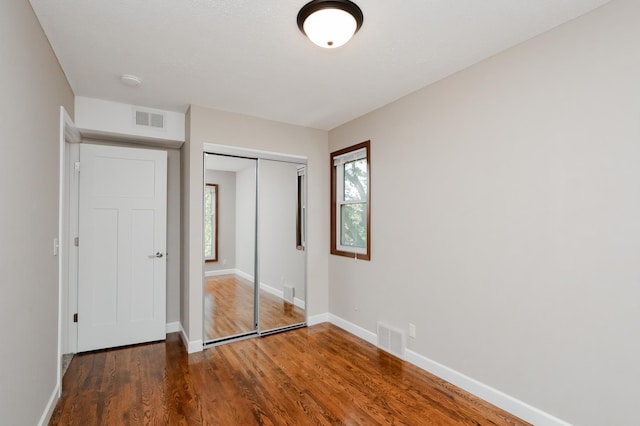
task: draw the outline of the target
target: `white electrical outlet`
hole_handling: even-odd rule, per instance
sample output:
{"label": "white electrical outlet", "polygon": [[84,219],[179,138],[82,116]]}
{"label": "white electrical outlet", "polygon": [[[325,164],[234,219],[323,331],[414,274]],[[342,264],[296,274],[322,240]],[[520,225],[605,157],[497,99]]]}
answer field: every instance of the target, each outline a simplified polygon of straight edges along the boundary
{"label": "white electrical outlet", "polygon": [[223,265],[226,265],[227,263],[227,259],[223,259],[222,262]]}
{"label": "white electrical outlet", "polygon": [[409,326],[409,337],[414,338],[416,338],[416,328],[415,324],[410,323]]}

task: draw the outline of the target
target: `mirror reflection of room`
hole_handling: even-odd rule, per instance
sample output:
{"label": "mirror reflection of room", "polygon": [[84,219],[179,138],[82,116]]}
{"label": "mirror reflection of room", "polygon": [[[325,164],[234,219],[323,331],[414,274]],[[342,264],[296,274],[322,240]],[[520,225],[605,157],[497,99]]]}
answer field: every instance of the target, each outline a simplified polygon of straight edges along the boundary
{"label": "mirror reflection of room", "polygon": [[217,233],[218,246],[215,261],[206,261],[207,242],[213,239],[206,231],[207,209],[205,205],[205,236],[204,328],[205,340],[212,340],[252,332],[256,329],[254,292],[255,240],[256,160],[251,159],[207,154],[205,160],[205,192],[214,184],[217,192]]}
{"label": "mirror reflection of room", "polygon": [[[205,342],[215,342],[254,333],[267,333],[290,328],[305,323],[306,287],[306,168],[304,164],[210,154],[205,154],[204,215],[204,324]],[[256,238],[260,246],[256,252]]]}
{"label": "mirror reflection of room", "polygon": [[303,168],[299,164],[259,159],[259,190],[260,294],[259,327],[262,332],[305,322],[305,291],[306,261],[304,247],[304,227],[306,212],[305,204],[306,194]]}

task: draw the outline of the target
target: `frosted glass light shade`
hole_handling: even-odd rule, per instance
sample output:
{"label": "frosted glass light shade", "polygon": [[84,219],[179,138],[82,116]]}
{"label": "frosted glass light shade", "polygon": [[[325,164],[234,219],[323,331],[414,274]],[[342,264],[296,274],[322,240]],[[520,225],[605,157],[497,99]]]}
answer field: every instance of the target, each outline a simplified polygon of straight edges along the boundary
{"label": "frosted glass light shade", "polygon": [[356,4],[349,0],[313,0],[302,7],[297,17],[297,23],[300,30],[304,34],[315,44],[324,48],[336,48],[341,46],[348,42],[351,38],[361,27],[364,19],[362,11]]}
{"label": "frosted glass light shade", "polygon": [[348,42],[356,32],[357,27],[357,23],[354,17],[349,13],[343,10],[337,9],[322,9],[311,14],[305,21],[303,26],[304,32],[313,43],[324,48],[336,48],[341,46]]}

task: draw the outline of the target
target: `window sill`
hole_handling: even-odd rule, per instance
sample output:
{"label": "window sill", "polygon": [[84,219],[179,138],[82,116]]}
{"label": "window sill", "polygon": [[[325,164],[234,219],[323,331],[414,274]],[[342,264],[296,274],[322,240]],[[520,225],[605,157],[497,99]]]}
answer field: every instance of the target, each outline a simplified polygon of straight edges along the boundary
{"label": "window sill", "polygon": [[349,258],[353,259],[360,260],[370,261],[370,254],[368,253],[360,253],[344,251],[333,249],[332,249],[330,254]]}

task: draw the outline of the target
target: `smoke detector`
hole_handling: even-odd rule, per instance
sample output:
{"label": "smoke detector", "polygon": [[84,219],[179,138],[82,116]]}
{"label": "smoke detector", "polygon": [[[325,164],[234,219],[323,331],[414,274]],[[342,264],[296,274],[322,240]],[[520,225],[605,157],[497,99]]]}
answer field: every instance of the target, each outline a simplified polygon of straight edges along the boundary
{"label": "smoke detector", "polygon": [[142,83],[141,79],[138,77],[134,75],[125,74],[120,77],[121,82],[125,85],[131,87],[139,87]]}

